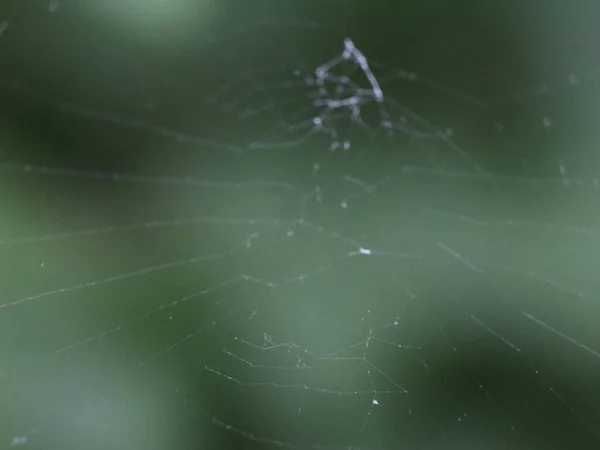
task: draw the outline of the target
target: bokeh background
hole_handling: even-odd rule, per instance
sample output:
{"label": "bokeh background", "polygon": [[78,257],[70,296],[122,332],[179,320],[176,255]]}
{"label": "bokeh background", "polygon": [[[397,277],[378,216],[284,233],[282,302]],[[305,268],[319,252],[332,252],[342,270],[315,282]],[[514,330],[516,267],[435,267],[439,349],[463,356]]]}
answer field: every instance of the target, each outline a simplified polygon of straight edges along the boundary
{"label": "bokeh background", "polygon": [[[218,1],[212,0],[6,1],[0,10],[0,447],[117,449],[399,448],[422,449],[594,449],[600,444],[600,355],[598,261],[598,55],[597,6],[586,2],[370,1]],[[318,108],[314,100],[352,95],[371,86],[364,73],[348,62],[332,68],[337,77],[349,76],[356,85],[329,79],[325,94],[315,85],[314,70],[342,54],[345,38],[352,38],[381,84],[386,102],[365,101],[355,121],[350,110]],[[310,120],[326,112],[328,132],[316,132]],[[381,126],[384,119],[393,120],[393,132]]]}

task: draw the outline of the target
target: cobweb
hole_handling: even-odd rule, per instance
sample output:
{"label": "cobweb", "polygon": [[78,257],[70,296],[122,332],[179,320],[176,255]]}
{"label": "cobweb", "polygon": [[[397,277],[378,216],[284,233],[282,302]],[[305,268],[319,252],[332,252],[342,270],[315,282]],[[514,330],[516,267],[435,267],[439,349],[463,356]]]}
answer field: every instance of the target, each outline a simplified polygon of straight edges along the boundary
{"label": "cobweb", "polygon": [[158,2],[49,2],[12,0],[0,8],[1,205],[0,378],[3,445],[35,448],[384,449],[446,449],[597,448],[600,443],[600,286],[597,281],[598,211],[597,117],[599,96],[593,14],[573,6],[455,5],[378,4],[345,2],[249,2],[253,6],[174,1],[172,8]]}

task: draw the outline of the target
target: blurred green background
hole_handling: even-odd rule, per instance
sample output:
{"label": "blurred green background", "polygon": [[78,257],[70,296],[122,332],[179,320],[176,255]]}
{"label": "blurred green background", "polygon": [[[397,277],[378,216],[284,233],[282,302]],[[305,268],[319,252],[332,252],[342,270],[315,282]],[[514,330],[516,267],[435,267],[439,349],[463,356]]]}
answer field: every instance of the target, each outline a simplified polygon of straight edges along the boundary
{"label": "blurred green background", "polygon": [[[333,448],[512,448],[596,448],[600,439],[600,398],[595,385],[600,373],[599,290],[597,279],[597,129],[598,105],[596,5],[555,2],[246,1],[8,1],[0,6],[0,200],[0,445],[50,449]],[[316,98],[342,98],[370,85],[364,73],[346,63],[331,70],[354,81],[336,94],[340,79],[328,81],[326,94],[306,82],[318,67],[340,56],[347,36],[364,53],[386,96],[382,106],[368,101],[361,108],[361,123],[351,120],[351,110],[334,110],[327,126],[338,134],[311,132]],[[396,125],[393,135],[380,127],[386,117]],[[374,254],[355,255],[361,245]],[[464,155],[481,165],[478,172]]]}

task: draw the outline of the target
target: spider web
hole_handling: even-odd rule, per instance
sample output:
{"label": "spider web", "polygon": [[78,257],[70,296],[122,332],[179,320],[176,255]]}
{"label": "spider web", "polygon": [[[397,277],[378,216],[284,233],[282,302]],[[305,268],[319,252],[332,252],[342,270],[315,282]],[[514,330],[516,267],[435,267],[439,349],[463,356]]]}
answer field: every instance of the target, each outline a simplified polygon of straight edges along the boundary
{"label": "spider web", "polygon": [[[0,29],[2,121],[0,251],[3,277],[0,297],[2,433],[4,445],[49,448],[238,448],[251,449],[596,448],[600,440],[600,399],[595,384],[600,372],[599,294],[596,271],[598,172],[594,157],[598,92],[593,40],[581,10],[474,7],[390,6],[388,13],[338,1],[279,6],[259,1],[253,11],[219,8],[211,15],[203,2],[174,2],[175,8],[123,9],[66,2],[13,2],[3,7]],[[522,30],[544,18],[535,36]],[[184,25],[169,28],[169,17]]]}

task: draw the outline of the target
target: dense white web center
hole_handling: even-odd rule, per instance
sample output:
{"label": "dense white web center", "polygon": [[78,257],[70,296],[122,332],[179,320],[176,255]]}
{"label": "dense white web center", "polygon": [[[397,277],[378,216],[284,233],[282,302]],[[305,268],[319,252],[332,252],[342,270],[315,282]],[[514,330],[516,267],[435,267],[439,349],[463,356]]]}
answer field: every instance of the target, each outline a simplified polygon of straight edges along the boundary
{"label": "dense white web center", "polygon": [[[3,443],[40,448],[274,448],[314,449],[461,448],[595,448],[600,441],[600,396],[595,388],[600,370],[600,287],[597,282],[598,216],[596,210],[600,170],[594,153],[598,91],[595,59],[562,51],[560,64],[522,61],[501,73],[491,68],[500,50],[475,33],[464,44],[456,30],[443,38],[413,38],[410,28],[392,38],[389,23],[375,36],[352,24],[352,2],[335,2],[322,7],[282,12],[262,4],[246,16],[227,11],[205,30],[177,27],[170,45],[143,34],[157,25],[151,13],[120,29],[127,20],[67,1],[25,5],[15,1],[0,12],[0,146],[0,190],[5,201],[0,226],[0,258],[3,288],[0,297],[0,378]],[[170,13],[183,23],[206,7],[182,0]],[[575,50],[585,47],[585,28],[569,30]],[[480,44],[476,64],[459,57]]]}

